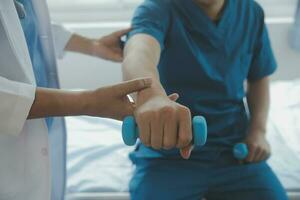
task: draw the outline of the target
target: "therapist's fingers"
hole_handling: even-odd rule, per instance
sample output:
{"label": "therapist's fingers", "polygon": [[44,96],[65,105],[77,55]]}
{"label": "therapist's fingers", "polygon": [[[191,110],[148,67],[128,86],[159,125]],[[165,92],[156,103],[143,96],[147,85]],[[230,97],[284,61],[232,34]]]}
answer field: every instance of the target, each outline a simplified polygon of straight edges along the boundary
{"label": "therapist's fingers", "polygon": [[112,61],[117,62],[122,62],[123,60],[123,56],[121,55],[113,55],[111,58]]}
{"label": "therapist's fingers", "polygon": [[150,87],[152,83],[152,79],[150,78],[143,78],[141,79],[137,79],[129,81],[119,84],[115,86],[114,85],[114,89],[117,95],[124,96],[125,96],[132,93],[141,91],[142,90]]}
{"label": "therapist's fingers", "polygon": [[119,41],[120,42],[109,44],[99,46],[101,47],[101,51],[99,51],[100,58],[102,54],[106,59],[114,61],[119,62],[123,61],[123,57],[124,57],[123,53],[123,49],[121,47],[121,42]]}
{"label": "therapist's fingers", "polygon": [[[135,107],[133,103],[131,102],[127,96],[121,97],[123,99],[119,99],[119,97],[118,96],[117,99],[109,99],[110,105],[106,106],[106,107],[108,114],[113,116],[113,119],[119,120],[123,120],[126,116],[132,116],[134,113]],[[117,98],[116,97],[112,97],[115,98]]]}
{"label": "therapist's fingers", "polygon": [[115,32],[112,34],[115,35],[117,37],[121,37],[127,34],[128,33],[132,30],[131,26],[130,28],[123,29]]}
{"label": "therapist's fingers", "polygon": [[[174,93],[168,96],[171,101],[175,101],[176,103],[177,99],[178,101],[179,95],[180,94]],[[132,100],[129,99],[129,97],[126,98],[128,99],[130,103],[132,108],[135,109],[136,107],[136,103]]]}

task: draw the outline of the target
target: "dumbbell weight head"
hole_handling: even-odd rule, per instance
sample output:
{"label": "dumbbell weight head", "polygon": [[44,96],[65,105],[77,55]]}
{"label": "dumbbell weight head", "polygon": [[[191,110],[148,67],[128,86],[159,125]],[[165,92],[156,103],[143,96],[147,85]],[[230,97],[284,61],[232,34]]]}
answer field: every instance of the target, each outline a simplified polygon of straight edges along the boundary
{"label": "dumbbell weight head", "polygon": [[195,116],[193,119],[192,123],[193,125],[193,141],[195,146],[202,146],[206,143],[207,137],[207,124],[205,118],[201,116]]}
{"label": "dumbbell weight head", "polygon": [[238,143],[234,146],[233,150],[233,154],[235,158],[239,160],[243,160],[247,157],[249,152],[248,149],[247,145],[244,143]]}
{"label": "dumbbell weight head", "polygon": [[131,146],[135,145],[138,137],[138,131],[137,127],[136,122],[133,116],[128,116],[124,119],[122,127],[122,136],[123,140],[126,145]]}

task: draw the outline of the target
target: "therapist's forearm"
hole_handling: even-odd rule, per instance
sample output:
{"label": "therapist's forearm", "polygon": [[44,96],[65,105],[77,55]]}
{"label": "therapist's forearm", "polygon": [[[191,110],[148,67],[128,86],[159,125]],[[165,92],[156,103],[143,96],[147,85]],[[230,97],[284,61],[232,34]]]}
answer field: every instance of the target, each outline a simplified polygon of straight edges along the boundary
{"label": "therapist's forearm", "polygon": [[89,94],[87,91],[81,92],[75,92],[67,91],[52,89],[37,88],[34,102],[29,113],[28,118],[29,119],[41,118],[55,116],[71,116],[82,115],[86,114],[87,106],[87,99],[89,98]]}
{"label": "therapist's forearm", "polygon": [[251,117],[250,120],[250,128],[249,126],[250,131],[254,130],[264,134],[266,133],[266,129],[269,110],[270,102],[269,80],[269,78],[267,77],[262,79],[254,81],[248,83],[248,90],[247,99],[249,107]]}
{"label": "therapist's forearm", "polygon": [[125,47],[124,55],[123,70],[123,76],[124,80],[129,80],[141,77],[151,77],[153,82],[151,87],[138,93],[138,97],[140,102],[157,95],[166,96],[165,90],[163,88],[160,82],[157,67],[160,57],[161,50],[159,43],[155,39],[150,36],[143,34],[138,34],[140,35],[133,36],[128,42]]}

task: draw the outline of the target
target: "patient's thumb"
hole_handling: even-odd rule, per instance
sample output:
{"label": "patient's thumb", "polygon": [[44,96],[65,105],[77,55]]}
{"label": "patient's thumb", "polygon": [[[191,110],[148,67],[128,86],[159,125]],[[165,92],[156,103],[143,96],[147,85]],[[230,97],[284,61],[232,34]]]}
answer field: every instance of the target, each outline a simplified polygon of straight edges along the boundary
{"label": "patient's thumb", "polygon": [[172,94],[168,96],[170,100],[176,102],[178,99],[179,98],[179,94],[175,93]]}

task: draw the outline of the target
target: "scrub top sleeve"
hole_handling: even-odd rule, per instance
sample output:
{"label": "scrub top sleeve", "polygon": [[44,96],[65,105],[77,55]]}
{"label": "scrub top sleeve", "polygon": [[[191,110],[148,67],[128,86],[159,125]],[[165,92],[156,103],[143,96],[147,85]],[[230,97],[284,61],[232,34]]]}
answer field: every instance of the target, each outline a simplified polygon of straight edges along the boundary
{"label": "scrub top sleeve", "polygon": [[259,32],[258,32],[252,61],[248,75],[248,80],[250,81],[254,81],[263,78],[272,74],[276,71],[277,67],[277,65],[272,49],[269,37],[267,28],[264,22],[264,15],[262,9],[261,11],[261,15]]}
{"label": "scrub top sleeve", "polygon": [[60,25],[52,23],[52,29],[54,41],[56,56],[57,58],[61,59],[64,57],[65,53],[65,48],[68,42],[73,34],[73,32],[66,28]]}
{"label": "scrub top sleeve", "polygon": [[161,47],[161,50],[163,50],[165,45],[165,38],[168,30],[170,18],[170,6],[167,2],[169,1],[161,0],[147,0],[137,8],[134,14],[134,16],[132,20],[132,26],[133,30],[128,34],[128,38],[130,38],[134,35],[139,34],[146,34],[151,36],[155,38],[159,43]]}
{"label": "scrub top sleeve", "polygon": [[3,77],[0,77],[0,103],[1,101],[0,110],[0,134],[14,135],[15,136],[19,135],[21,132],[27,119],[29,113],[35,97],[36,87],[32,85],[14,81],[9,80]]}

